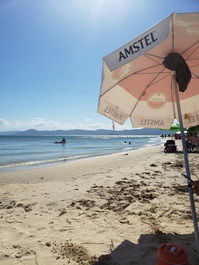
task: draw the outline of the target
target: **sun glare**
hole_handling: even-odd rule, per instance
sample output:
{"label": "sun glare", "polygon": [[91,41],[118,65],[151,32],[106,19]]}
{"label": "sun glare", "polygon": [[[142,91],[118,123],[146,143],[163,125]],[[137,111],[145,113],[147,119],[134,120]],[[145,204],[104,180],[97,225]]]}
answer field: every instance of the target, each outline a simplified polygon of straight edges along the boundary
{"label": "sun glare", "polygon": [[74,3],[76,7],[76,8],[80,9],[84,11],[88,14],[88,18],[89,18],[92,20],[96,20],[105,18],[110,17],[110,19],[114,16],[121,16],[121,15],[125,8],[125,2],[118,0],[75,0]]}
{"label": "sun glare", "polygon": [[53,13],[58,13],[58,20],[62,21],[69,16],[72,16],[73,18],[77,17],[81,18],[82,16],[86,22],[87,20],[89,23],[93,23],[105,20],[109,20],[111,22],[119,21],[124,19],[129,13],[129,11],[132,16],[136,14],[135,13],[144,8],[143,0],[62,0],[58,0],[50,3],[52,4],[49,7]]}

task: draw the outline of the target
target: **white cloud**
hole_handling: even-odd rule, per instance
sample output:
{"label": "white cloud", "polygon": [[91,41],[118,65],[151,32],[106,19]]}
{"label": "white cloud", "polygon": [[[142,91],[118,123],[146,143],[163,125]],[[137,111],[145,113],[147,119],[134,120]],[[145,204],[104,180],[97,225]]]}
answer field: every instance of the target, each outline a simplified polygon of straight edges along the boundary
{"label": "white cloud", "polygon": [[0,118],[0,128],[2,128],[8,126],[9,126],[9,122],[7,120]]}
{"label": "white cloud", "polygon": [[[30,129],[43,130],[57,130],[61,129],[65,130],[76,129],[91,130],[104,129],[108,129],[112,130],[112,122],[108,120],[107,121],[106,123],[95,121],[93,121],[89,118],[85,118],[85,121],[77,123],[63,122],[51,120],[46,120],[40,117],[34,117],[34,118],[28,121],[21,121],[17,120],[13,121],[9,121],[2,118],[0,118],[0,131],[19,130],[23,131],[24,130]],[[130,122],[127,122],[122,126],[115,124],[115,129],[117,130],[132,129]]]}
{"label": "white cloud", "polygon": [[25,130],[29,129],[46,130],[66,129],[73,129],[74,127],[72,124],[68,123],[62,123],[58,121],[48,120],[43,120],[45,119],[38,117],[36,117],[31,120],[27,121],[21,121],[17,120],[10,122],[12,121],[8,121],[2,118],[0,118],[0,129],[1,131],[14,130]]}

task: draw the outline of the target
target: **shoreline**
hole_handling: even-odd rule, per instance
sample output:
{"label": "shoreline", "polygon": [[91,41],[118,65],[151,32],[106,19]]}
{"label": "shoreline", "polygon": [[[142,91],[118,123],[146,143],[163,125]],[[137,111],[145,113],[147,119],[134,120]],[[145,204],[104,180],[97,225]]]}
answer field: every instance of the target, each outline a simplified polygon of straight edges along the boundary
{"label": "shoreline", "polygon": [[[79,168],[80,173],[77,175],[81,176],[81,174],[86,173],[87,169],[89,171],[92,164],[97,163],[101,168],[101,164],[106,165],[104,166],[109,167],[109,163],[113,161],[114,159],[119,162],[125,155],[127,161],[131,160],[139,160],[140,156],[136,156],[140,154],[141,156],[146,155],[150,155],[151,152],[156,153],[160,152],[162,145],[152,146],[133,150],[129,150],[128,152],[122,152],[105,155],[94,156],[75,160],[67,161],[57,164],[49,164],[45,166],[30,168],[18,168],[17,170],[13,169],[13,170],[0,171],[0,183],[10,183],[17,181],[22,182],[26,181],[31,182],[40,181],[41,177],[43,180],[43,175],[49,176],[46,179],[52,179],[56,171],[59,171],[65,174],[75,175],[77,170],[75,169]],[[60,180],[64,180],[63,176]],[[61,178],[57,177],[58,181]],[[24,176],[28,175],[28,177]]]}
{"label": "shoreline", "polygon": [[[92,256],[109,255],[110,259],[122,265],[128,265],[132,262],[141,265],[154,265],[157,257],[157,247],[162,243],[166,242],[175,243],[187,249],[192,265],[198,264],[194,243],[193,227],[188,194],[182,187],[186,185],[186,180],[180,175],[183,170],[183,153],[164,154],[162,145],[104,156],[88,158],[50,167],[0,173],[0,209],[1,223],[0,232],[1,236],[0,265],[31,265],[36,264],[61,265],[65,264],[76,265],[87,265]],[[190,164],[193,180],[197,179],[199,175],[198,160],[199,154],[190,154]],[[196,209],[199,209],[199,198],[195,196]],[[73,243],[74,252],[70,249]]]}
{"label": "shoreline", "polygon": [[[154,145],[147,145],[143,147],[138,148],[124,151],[120,151],[112,153],[103,154],[87,155],[81,157],[75,158],[75,156],[69,159],[66,158],[68,157],[54,159],[45,161],[35,161],[21,162],[22,165],[16,165],[14,164],[13,166],[9,165],[1,165],[0,168],[0,174],[2,174],[4,172],[13,172],[26,170],[30,170],[40,168],[44,168],[51,167],[59,165],[63,165],[65,163],[69,163],[73,161],[76,161],[84,159],[93,158],[97,157],[110,156],[116,154],[120,154],[130,152],[147,149],[147,148],[151,148],[155,147],[162,146],[162,144],[158,144]],[[28,165],[23,165],[26,164]]]}

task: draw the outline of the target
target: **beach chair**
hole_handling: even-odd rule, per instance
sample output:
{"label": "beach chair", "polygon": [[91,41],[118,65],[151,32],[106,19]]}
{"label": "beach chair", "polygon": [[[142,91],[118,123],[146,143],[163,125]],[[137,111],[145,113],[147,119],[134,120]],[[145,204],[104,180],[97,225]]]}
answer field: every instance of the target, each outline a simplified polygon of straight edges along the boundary
{"label": "beach chair", "polygon": [[166,153],[176,153],[177,152],[177,148],[175,144],[175,141],[173,140],[167,140],[165,144],[163,145],[165,146],[164,151]]}
{"label": "beach chair", "polygon": [[195,136],[188,136],[186,140],[187,147],[188,151],[192,151],[191,152],[195,150],[195,148],[198,152],[199,146],[199,137]]}

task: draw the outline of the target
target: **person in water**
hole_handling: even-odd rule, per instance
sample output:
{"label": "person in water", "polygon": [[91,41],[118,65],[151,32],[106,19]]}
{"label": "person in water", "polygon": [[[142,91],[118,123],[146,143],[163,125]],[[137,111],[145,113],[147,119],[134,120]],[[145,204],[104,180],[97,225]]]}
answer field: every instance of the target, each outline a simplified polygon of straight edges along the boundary
{"label": "person in water", "polygon": [[61,142],[64,143],[67,141],[65,139],[64,136]]}

